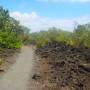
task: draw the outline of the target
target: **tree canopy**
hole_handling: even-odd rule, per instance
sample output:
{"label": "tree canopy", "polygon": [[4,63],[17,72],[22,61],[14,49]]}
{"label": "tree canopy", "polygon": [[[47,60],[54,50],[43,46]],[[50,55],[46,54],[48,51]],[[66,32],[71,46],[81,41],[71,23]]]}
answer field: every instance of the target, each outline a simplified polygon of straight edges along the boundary
{"label": "tree canopy", "polygon": [[14,18],[10,17],[9,12],[9,11],[0,6],[0,47],[7,48],[20,48],[23,41],[23,38],[20,37],[23,37],[29,33],[29,29],[26,27],[20,24],[19,21],[15,20]]}

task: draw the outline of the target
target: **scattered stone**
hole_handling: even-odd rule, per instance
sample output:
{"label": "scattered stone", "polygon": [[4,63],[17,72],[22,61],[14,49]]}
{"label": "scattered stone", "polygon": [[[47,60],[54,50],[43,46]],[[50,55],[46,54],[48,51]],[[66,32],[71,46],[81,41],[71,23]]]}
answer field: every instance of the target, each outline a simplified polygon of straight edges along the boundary
{"label": "scattered stone", "polygon": [[[44,79],[48,79],[48,81],[53,81],[54,79],[54,83],[58,84],[54,87],[58,89],[52,89],[55,90],[90,90],[90,49],[83,47],[78,47],[76,48],[69,45],[67,45],[64,43],[51,42],[49,43],[47,44],[49,45],[43,46],[43,47],[36,50],[36,54],[42,59],[40,60],[41,64],[42,64],[43,58],[47,58],[45,60],[47,61],[48,67],[48,72],[46,73],[44,73],[45,72],[44,70],[45,66],[43,65],[41,65],[42,67],[42,71],[44,74],[43,75],[42,77],[46,75],[48,75],[44,78],[41,78],[41,77],[35,74],[32,78],[36,80],[39,78],[43,79],[42,80],[42,82],[46,80]],[[44,90],[53,90],[49,88],[47,89]],[[65,87],[67,88],[64,88]]]}
{"label": "scattered stone", "polygon": [[41,78],[41,76],[36,74],[35,73],[32,77],[32,79],[37,80]]}
{"label": "scattered stone", "polygon": [[2,68],[0,68],[0,72],[4,72],[5,70]]}

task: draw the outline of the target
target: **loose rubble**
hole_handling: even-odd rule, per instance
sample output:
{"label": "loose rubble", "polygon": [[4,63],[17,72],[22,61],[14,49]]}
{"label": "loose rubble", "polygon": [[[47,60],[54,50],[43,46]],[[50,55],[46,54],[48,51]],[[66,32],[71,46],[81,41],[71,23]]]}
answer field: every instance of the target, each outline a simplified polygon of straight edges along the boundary
{"label": "loose rubble", "polygon": [[[38,67],[36,71],[36,73],[39,73],[39,77],[37,74],[33,75],[32,79],[37,82],[38,82],[38,85],[40,85],[39,89],[35,89],[37,90],[90,90],[90,49],[83,47],[78,47],[76,48],[69,45],[66,45],[65,43],[49,42],[51,43],[47,43],[49,44],[44,46],[43,47],[36,50],[36,55],[40,56],[39,57],[38,63],[39,61],[39,63],[37,67]],[[34,90],[34,89],[30,89],[33,90]]]}

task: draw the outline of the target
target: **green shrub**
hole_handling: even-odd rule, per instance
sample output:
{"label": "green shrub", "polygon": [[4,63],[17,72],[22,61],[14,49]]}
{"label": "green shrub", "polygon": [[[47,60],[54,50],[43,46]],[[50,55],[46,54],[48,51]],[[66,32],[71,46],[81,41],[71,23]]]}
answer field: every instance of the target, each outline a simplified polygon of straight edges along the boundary
{"label": "green shrub", "polygon": [[75,47],[81,46],[90,47],[90,24],[87,24],[83,25],[78,25],[77,28],[74,29],[74,32],[69,32],[65,31],[55,28],[51,28],[47,31],[42,31],[35,33],[31,34],[31,41],[35,41],[37,43],[37,47],[41,47],[45,45],[46,44],[51,41],[64,42],[67,44],[71,45]]}
{"label": "green shrub", "polygon": [[11,32],[13,33],[5,32],[0,32],[0,47],[7,48],[20,48],[21,46],[21,41],[16,37],[15,33]]}

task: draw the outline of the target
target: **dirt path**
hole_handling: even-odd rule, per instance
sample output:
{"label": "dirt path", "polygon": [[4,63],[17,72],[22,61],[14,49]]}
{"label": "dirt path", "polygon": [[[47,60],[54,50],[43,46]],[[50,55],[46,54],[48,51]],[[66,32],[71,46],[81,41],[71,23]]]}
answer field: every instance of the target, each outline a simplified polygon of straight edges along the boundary
{"label": "dirt path", "polygon": [[0,90],[27,90],[27,85],[30,73],[32,73],[33,60],[32,62],[33,58],[33,51],[32,47],[30,47],[24,46],[21,51],[21,52],[16,59],[17,60],[15,64],[8,70],[0,80]]}

